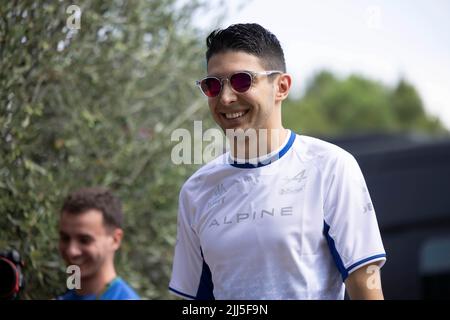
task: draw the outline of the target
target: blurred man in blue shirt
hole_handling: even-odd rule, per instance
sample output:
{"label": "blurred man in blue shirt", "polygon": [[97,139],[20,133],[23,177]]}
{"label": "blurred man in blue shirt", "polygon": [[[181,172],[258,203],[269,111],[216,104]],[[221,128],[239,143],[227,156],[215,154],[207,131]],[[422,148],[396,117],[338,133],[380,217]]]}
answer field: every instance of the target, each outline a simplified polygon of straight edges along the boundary
{"label": "blurred man in blue shirt", "polygon": [[119,249],[123,236],[122,224],[123,220],[121,201],[107,189],[97,187],[80,189],[70,194],[65,200],[61,210],[59,229],[60,238],[59,243],[59,250],[67,265],[79,266],[80,275],[80,287],[68,290],[64,295],[57,297],[61,300],[132,300],[139,299],[138,294],[121,278],[116,273],[114,263],[115,252]]}

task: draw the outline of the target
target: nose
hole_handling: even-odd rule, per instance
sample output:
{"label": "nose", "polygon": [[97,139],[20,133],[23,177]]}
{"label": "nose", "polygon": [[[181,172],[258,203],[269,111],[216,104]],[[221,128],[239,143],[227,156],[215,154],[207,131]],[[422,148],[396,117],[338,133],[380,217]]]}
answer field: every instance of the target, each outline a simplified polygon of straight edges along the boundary
{"label": "nose", "polygon": [[232,89],[229,81],[227,80],[229,79],[225,79],[222,84],[222,89],[220,95],[220,100],[221,104],[225,106],[233,104],[237,100],[237,96],[235,92]]}
{"label": "nose", "polygon": [[78,245],[75,241],[70,241],[66,246],[64,249],[65,253],[66,257],[72,260],[73,259],[81,255],[81,250]]}

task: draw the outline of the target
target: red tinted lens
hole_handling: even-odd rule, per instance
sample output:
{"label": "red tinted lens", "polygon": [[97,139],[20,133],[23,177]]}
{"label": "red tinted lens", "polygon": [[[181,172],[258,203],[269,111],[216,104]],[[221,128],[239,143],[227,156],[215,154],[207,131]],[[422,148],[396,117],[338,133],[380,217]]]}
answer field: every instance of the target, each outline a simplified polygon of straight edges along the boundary
{"label": "red tinted lens", "polygon": [[238,92],[243,92],[247,91],[250,87],[252,82],[252,78],[250,74],[242,72],[241,73],[237,73],[231,76],[230,81],[230,83],[233,89]]}
{"label": "red tinted lens", "polygon": [[216,78],[207,78],[201,81],[201,88],[205,95],[209,97],[214,97],[218,95],[220,93],[221,89],[221,82]]}

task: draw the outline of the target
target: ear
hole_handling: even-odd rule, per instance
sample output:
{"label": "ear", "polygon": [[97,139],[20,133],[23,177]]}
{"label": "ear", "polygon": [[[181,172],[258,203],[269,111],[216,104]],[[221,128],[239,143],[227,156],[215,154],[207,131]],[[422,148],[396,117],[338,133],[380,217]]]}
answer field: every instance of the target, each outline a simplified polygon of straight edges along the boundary
{"label": "ear", "polygon": [[115,228],[112,232],[113,248],[114,250],[118,250],[121,244],[121,243],[123,236],[123,230],[120,228]]}
{"label": "ear", "polygon": [[277,83],[276,81],[277,89],[276,95],[275,97],[277,101],[281,101],[287,98],[288,95],[291,87],[292,81],[292,79],[290,75],[286,73],[283,73],[278,79]]}

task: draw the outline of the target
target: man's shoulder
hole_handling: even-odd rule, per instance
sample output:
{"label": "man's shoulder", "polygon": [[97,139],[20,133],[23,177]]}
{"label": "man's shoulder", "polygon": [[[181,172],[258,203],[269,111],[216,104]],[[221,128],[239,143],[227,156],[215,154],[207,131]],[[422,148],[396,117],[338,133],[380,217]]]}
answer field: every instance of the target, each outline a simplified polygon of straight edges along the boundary
{"label": "man's shoulder", "polygon": [[63,294],[56,297],[56,300],[74,300],[76,298],[76,294],[75,294],[74,290],[68,290]]}
{"label": "man's shoulder", "polygon": [[114,281],[101,297],[100,299],[103,300],[139,300],[140,298],[139,296],[134,290],[126,281],[119,277]]}
{"label": "man's shoulder", "polygon": [[196,189],[200,187],[204,184],[206,178],[208,177],[210,178],[215,176],[219,172],[227,168],[231,168],[228,162],[229,153],[227,152],[206,163],[202,166],[189,177],[185,182],[181,188],[182,192],[187,192],[185,191]]}
{"label": "man's shoulder", "polygon": [[[139,300],[140,298],[139,296],[129,284],[121,278],[119,277],[113,281],[105,291],[98,299],[101,300]],[[97,300],[97,296],[95,294],[91,294],[81,295],[77,294],[75,290],[69,290],[61,296],[59,296],[55,299],[60,300]]]}
{"label": "man's shoulder", "polygon": [[296,150],[299,155],[303,160],[307,161],[311,161],[319,166],[323,166],[328,164],[342,161],[346,159],[354,159],[353,155],[344,149],[330,142],[317,138],[309,136],[303,135],[298,135],[298,142]]}
{"label": "man's shoulder", "polygon": [[96,300],[96,296],[93,294],[81,295],[77,294],[75,290],[73,289],[65,292],[64,294],[57,297],[56,300]]}

